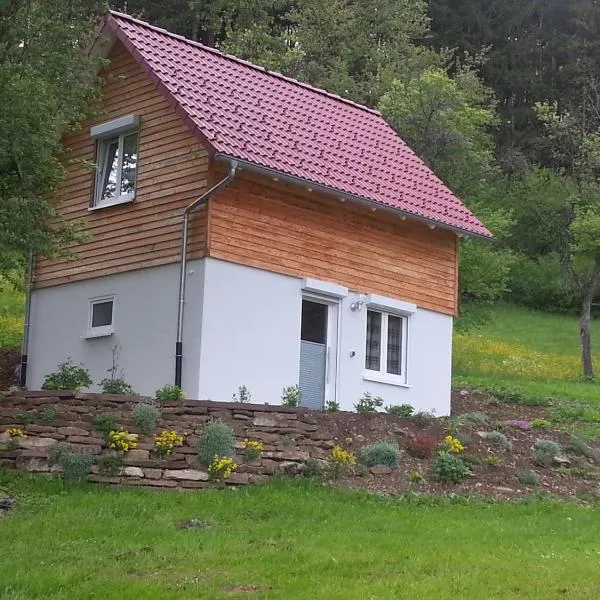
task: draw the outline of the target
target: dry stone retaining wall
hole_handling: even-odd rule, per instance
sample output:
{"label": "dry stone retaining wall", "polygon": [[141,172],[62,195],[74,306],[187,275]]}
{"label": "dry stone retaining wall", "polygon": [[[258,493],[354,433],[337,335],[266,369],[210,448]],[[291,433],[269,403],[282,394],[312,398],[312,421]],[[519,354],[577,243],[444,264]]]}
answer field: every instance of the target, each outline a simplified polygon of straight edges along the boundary
{"label": "dry stone retaining wall", "polygon": [[[335,443],[329,430],[320,426],[312,412],[306,409],[264,405],[187,400],[162,405],[156,433],[166,428],[185,434],[185,443],[165,459],[153,456],[154,434],[145,435],[138,431],[132,420],[132,408],[137,403],[151,400],[140,396],[131,396],[42,391],[5,393],[0,396],[0,464],[32,472],[48,473],[60,469],[50,460],[50,449],[59,441],[68,442],[75,451],[89,453],[97,457],[122,456],[123,463],[118,476],[102,476],[97,460],[92,469],[91,481],[170,488],[201,488],[210,486],[206,465],[199,465],[196,454],[196,445],[204,424],[210,418],[218,418],[230,425],[236,433],[236,461],[240,466],[225,483],[232,484],[258,483],[275,474],[302,472],[308,459],[325,460]],[[102,435],[93,430],[92,420],[95,415],[113,415],[119,427],[140,436],[137,447],[124,454],[108,448]],[[246,461],[243,452],[244,438],[262,441],[265,449],[260,460]],[[5,430],[14,427],[21,429],[27,437],[18,439],[18,449],[7,449]],[[47,422],[54,410],[57,414],[53,420]]]}

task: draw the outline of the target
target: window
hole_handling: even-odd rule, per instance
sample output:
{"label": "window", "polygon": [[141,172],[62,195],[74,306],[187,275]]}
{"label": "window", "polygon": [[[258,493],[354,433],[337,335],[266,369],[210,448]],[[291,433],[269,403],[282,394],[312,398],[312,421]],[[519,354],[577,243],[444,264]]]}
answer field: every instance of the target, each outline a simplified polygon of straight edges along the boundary
{"label": "window", "polygon": [[97,140],[97,168],[93,204],[93,209],[132,201],[135,196],[135,190],[138,161],[138,137],[139,119],[134,115],[129,115],[95,126],[91,128],[91,136]]}
{"label": "window", "polygon": [[114,297],[97,298],[90,300],[88,329],[85,337],[88,338],[108,336],[114,332]]}
{"label": "window", "polygon": [[369,375],[378,375],[384,380],[399,383],[406,383],[406,377],[407,317],[369,309],[367,315],[365,368]]}

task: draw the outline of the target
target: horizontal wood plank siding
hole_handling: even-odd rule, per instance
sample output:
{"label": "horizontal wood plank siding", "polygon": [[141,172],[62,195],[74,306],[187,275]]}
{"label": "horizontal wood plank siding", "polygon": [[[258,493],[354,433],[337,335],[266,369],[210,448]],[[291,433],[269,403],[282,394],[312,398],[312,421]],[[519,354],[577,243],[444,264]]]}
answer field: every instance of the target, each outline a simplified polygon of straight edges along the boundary
{"label": "horizontal wood plank siding", "polygon": [[[119,42],[111,52],[109,66],[104,73],[105,83],[103,90],[101,115],[83,124],[81,131],[66,136],[63,142],[65,148],[64,161],[67,167],[67,178],[56,194],[56,207],[65,220],[84,220],[90,240],[72,248],[76,260],[36,260],[35,287],[42,287],[178,262],[180,249],[181,214],[185,206],[207,190],[209,171],[209,156],[199,139],[191,133],[173,107],[156,88],[148,76]],[[89,211],[94,181],[93,169],[88,167],[94,161],[95,145],[90,135],[90,127],[129,114],[139,115],[141,120],[136,196],[135,203]],[[203,207],[191,217],[189,257],[196,258],[206,255],[206,233],[207,210]]]}
{"label": "horizontal wood plank siding", "polygon": [[415,303],[419,306],[447,314],[455,314],[457,307],[457,247],[455,234],[438,229],[432,230],[423,224],[408,220],[403,221],[382,211],[375,211],[320,194],[307,192],[296,187],[245,173],[238,175],[233,185],[215,196],[209,203],[209,256],[289,275],[310,277],[341,284],[361,293],[375,293]]}

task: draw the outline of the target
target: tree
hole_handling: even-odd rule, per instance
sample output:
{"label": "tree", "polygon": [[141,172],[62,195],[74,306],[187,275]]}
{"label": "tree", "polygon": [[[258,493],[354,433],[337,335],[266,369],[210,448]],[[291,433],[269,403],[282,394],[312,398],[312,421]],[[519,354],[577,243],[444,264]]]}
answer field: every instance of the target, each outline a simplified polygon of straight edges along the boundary
{"label": "tree", "polygon": [[103,3],[96,0],[67,0],[57,4],[51,0],[26,0],[6,4],[0,14],[0,104],[2,111],[0,122],[0,273],[23,268],[28,250],[40,255],[48,255],[62,250],[79,235],[80,227],[63,225],[48,197],[63,178],[64,167],[57,158],[62,134],[75,126],[90,112],[89,101],[97,91],[96,61],[89,57],[86,51],[97,15],[103,11]]}

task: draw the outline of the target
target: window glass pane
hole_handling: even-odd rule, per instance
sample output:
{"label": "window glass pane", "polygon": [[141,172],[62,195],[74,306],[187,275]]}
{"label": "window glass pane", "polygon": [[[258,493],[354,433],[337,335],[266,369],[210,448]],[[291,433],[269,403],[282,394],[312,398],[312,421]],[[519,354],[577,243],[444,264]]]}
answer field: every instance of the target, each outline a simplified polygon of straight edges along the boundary
{"label": "window glass pane", "polygon": [[401,373],[401,360],[402,356],[401,352],[402,334],[402,318],[398,316],[388,315],[388,328],[387,351],[387,373],[391,374],[400,375]]}
{"label": "window glass pane", "polygon": [[108,326],[112,324],[113,300],[108,301],[93,303],[92,308],[92,328],[99,327]]}
{"label": "window glass pane", "polygon": [[367,315],[366,354],[365,364],[365,368],[369,370],[380,371],[381,346],[381,325],[382,317],[381,313],[368,310]]}
{"label": "window glass pane", "polygon": [[100,200],[107,200],[113,198],[116,193],[118,162],[118,147],[119,143],[118,139],[114,139],[102,143],[102,179]]}
{"label": "window glass pane", "polygon": [[123,195],[133,193],[135,184],[137,164],[137,149],[138,135],[136,133],[123,137],[123,155],[121,181],[121,188],[120,193]]}
{"label": "window glass pane", "polygon": [[327,319],[328,307],[327,305],[307,300],[302,300],[302,307],[301,332],[301,340],[313,342],[322,344],[326,344],[327,336]]}

